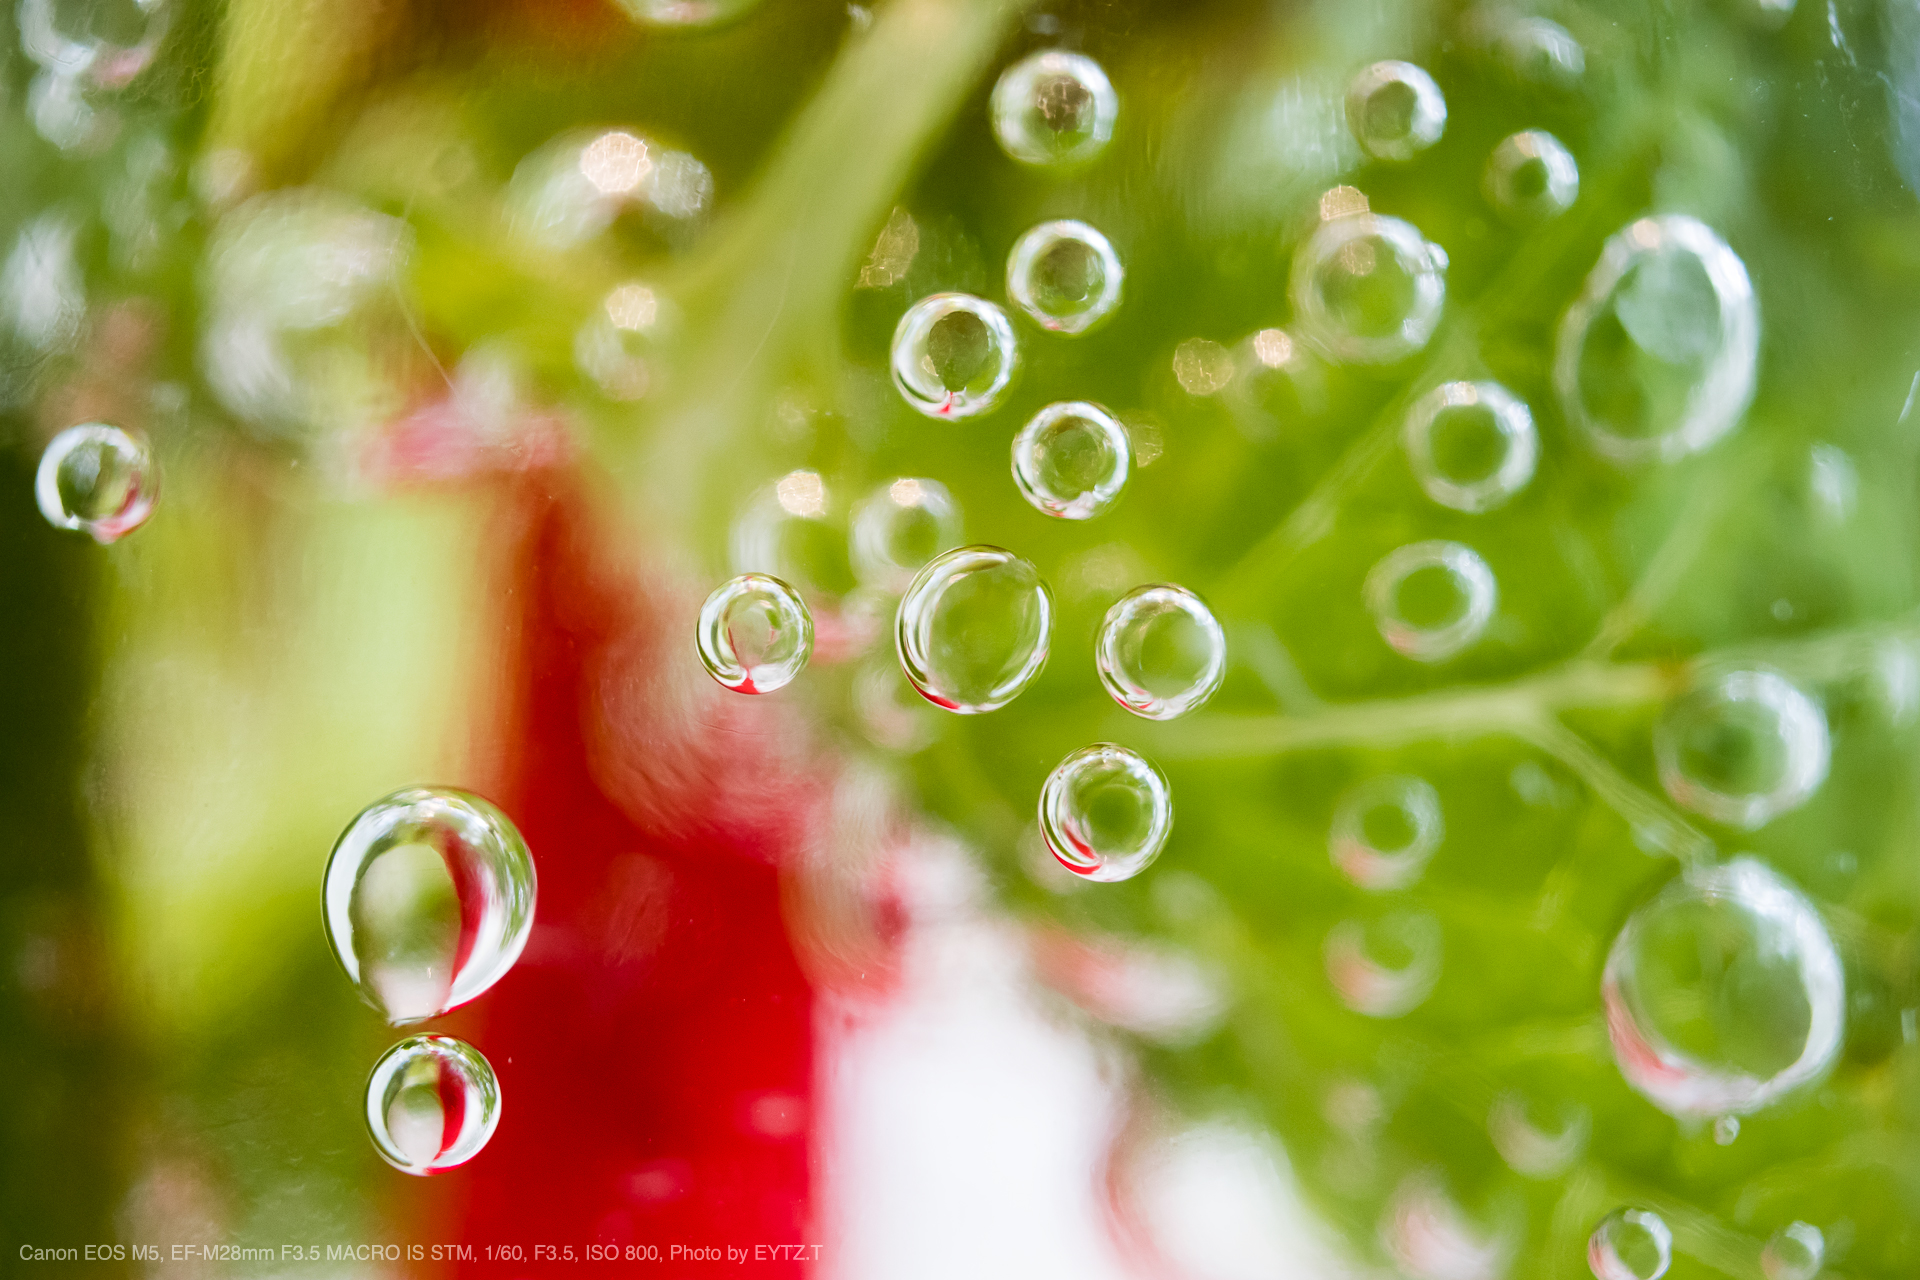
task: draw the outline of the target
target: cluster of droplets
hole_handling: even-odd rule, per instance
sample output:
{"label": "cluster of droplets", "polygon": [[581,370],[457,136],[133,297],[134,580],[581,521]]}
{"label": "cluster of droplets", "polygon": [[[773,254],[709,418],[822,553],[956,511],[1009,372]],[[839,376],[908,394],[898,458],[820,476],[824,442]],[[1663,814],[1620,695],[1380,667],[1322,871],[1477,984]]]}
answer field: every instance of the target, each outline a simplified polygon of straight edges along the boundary
{"label": "cluster of droplets", "polygon": [[[450,788],[419,788],[400,790],[365,808],[342,832],[328,860],[321,891],[326,936],[342,969],[365,1001],[397,1028],[427,1021],[473,1000],[495,985],[517,961],[532,928],[537,888],[532,854],[507,815],[482,798]],[[491,1066],[477,1049],[453,1037],[426,1033],[401,1040],[380,1057],[368,1081],[365,1102],[369,1135],[382,1158],[405,1173],[427,1176],[471,1160],[488,1141],[500,1117],[500,1088]]]}

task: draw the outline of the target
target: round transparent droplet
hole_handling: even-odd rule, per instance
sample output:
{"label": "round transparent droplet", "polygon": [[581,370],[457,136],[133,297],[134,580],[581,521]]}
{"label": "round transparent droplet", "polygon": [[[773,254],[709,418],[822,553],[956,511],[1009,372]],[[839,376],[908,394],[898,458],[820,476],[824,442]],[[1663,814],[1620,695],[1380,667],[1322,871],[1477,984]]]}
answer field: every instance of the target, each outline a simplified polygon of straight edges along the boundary
{"label": "round transparent droplet", "polygon": [[1770,1237],[1761,1255],[1761,1267],[1766,1280],[1813,1280],[1824,1264],[1826,1249],[1825,1236],[1818,1227],[1803,1221],[1795,1221],[1776,1232]]}
{"label": "round transparent droplet", "polygon": [[1421,67],[1402,61],[1381,61],[1363,70],[1351,81],[1346,98],[1346,113],[1349,127],[1362,148],[1375,159],[1405,162],[1440,140],[1447,121],[1447,104],[1436,83]]}
{"label": "round transparent droplet", "polygon": [[1136,587],[1110,607],[1101,623],[1096,642],[1096,665],[1103,685],[1116,702],[1134,714],[1150,720],[1171,720],[1205,703],[1221,685],[1226,669],[1226,639],[1222,627],[1199,597],[1182,586],[1161,584]]}
{"label": "round transparent droplet", "polygon": [[1007,296],[1026,314],[1043,327],[1069,336],[1085,333],[1107,318],[1121,301],[1124,270],[1107,236],[1085,222],[1061,220],[1039,224],[1021,235],[1012,248],[1007,267]]}
{"label": "round transparent droplet", "polygon": [[1400,546],[1370,569],[1363,587],[1363,597],[1381,636],[1394,650],[1415,661],[1440,662],[1461,652],[1482,637],[1497,605],[1497,585],[1491,570],[1476,551],[1457,542],[1435,540]]}
{"label": "round transparent droplet", "polygon": [[1046,663],[1051,637],[1053,602],[1050,590],[1031,562],[998,547],[976,545],[958,548],[938,556],[921,569],[902,598],[896,615],[895,640],[902,670],[921,695],[937,706],[961,714],[979,714],[1003,707],[1032,683]]}
{"label": "round transparent droplet", "polygon": [[1651,1211],[1624,1208],[1616,1210],[1601,1221],[1590,1236],[1588,1247],[1588,1263],[1595,1280],[1656,1280],[1665,1275],[1671,1264],[1672,1250],[1671,1232],[1664,1220]]}
{"label": "round transparent droplet", "polygon": [[1064,867],[1089,881],[1110,882],[1132,878],[1153,862],[1162,851],[1174,821],[1171,794],[1165,778],[1149,761],[1125,747],[1102,743],[1079,749],[1064,759],[1044,781],[1039,800],[1039,826],[1046,845]]}
{"label": "round transparent droplet", "polygon": [[1489,1133],[1496,1149],[1510,1167],[1528,1178],[1549,1179],[1558,1177],[1573,1165],[1585,1150],[1591,1129],[1591,1117],[1586,1108],[1569,1102],[1550,1107],[1512,1092],[1498,1097],[1489,1113]]}
{"label": "round transparent droplet", "polygon": [[1354,883],[1365,890],[1401,889],[1417,880],[1444,838],[1445,830],[1438,792],[1423,778],[1406,775],[1386,775],[1367,780],[1347,791],[1336,808],[1329,833],[1329,852],[1334,865]]}
{"label": "round transparent droplet", "polygon": [[1302,336],[1334,360],[1366,364],[1391,363],[1426,347],[1438,323],[1444,303],[1446,255],[1436,246],[1426,242],[1417,228],[1400,219],[1363,212],[1323,222],[1294,254],[1289,287],[1291,303]]}
{"label": "round transparent droplet", "polygon": [[123,87],[150,65],[168,26],[169,5],[163,0],[20,0],[16,13],[20,31],[22,52],[54,75],[110,90]]}
{"label": "round transparent droplet", "polygon": [[1632,914],[1611,947],[1603,974],[1602,993],[1615,1060],[1628,1084],[1675,1117],[1706,1119],[1749,1113],[1823,1074],[1838,1052],[1842,1038],[1845,1002],[1843,971],[1836,950],[1817,912],[1799,891],[1756,859],[1742,857],[1722,865],[1692,868]]}
{"label": "round transparent droplet", "polygon": [[1521,81],[1566,89],[1577,83],[1585,71],[1585,51],[1577,39],[1561,25],[1546,18],[1491,11],[1495,26],[1490,34],[1492,48],[1509,73]]}
{"label": "round transparent droplet", "polygon": [[696,644],[702,663],[714,680],[729,690],[749,694],[769,693],[784,687],[804,669],[813,651],[814,631],[812,618],[798,591],[782,580],[767,574],[747,573],[728,581],[711,593],[700,610]]}
{"label": "round transparent droplet", "polygon": [[1345,920],[1328,933],[1325,948],[1326,970],[1337,995],[1349,1009],[1369,1017],[1388,1018],[1404,1015],[1425,1000],[1438,980],[1441,964],[1441,931],[1437,920],[1425,912],[1395,912],[1367,920]]}
{"label": "round transparent droplet", "polygon": [[1490,154],[1482,181],[1487,200],[1508,220],[1522,224],[1544,220],[1567,210],[1579,196],[1579,170],[1573,156],[1555,136],[1542,130],[1528,130],[1506,137]]}
{"label": "round transparent droplet", "polygon": [[515,827],[499,809],[477,796],[447,788],[411,788],[395,792],[364,809],[341,834],[329,858],[323,884],[323,913],[329,942],[338,961],[365,1000],[395,1027],[426,1020],[472,1001],[504,976],[521,954],[535,915],[536,877],[531,854]]}
{"label": "round transparent droplet", "polygon": [[101,544],[111,543],[140,526],[150,517],[158,486],[158,468],[144,434],[99,423],[89,423],[66,428],[48,444],[37,469],[35,489],[37,503],[44,517],[57,528],[84,531]]}
{"label": "round transparent droplet", "polygon": [[990,116],[995,136],[1006,153],[1019,162],[1035,165],[1075,164],[1090,159],[1104,148],[1111,136],[1118,111],[1118,98],[1101,66],[1083,55],[1057,50],[1038,52],[1006,69],[991,94]]}
{"label": "round transparent droplet", "polygon": [[1438,386],[1413,405],[1403,426],[1402,441],[1412,472],[1426,494],[1435,502],[1462,512],[1480,513],[1502,505],[1532,480],[1538,457],[1538,437],[1529,407],[1498,383],[1457,381]]}
{"label": "round transparent droplet", "polygon": [[1012,444],[1012,473],[1020,492],[1035,509],[1047,515],[1070,520],[1088,520],[1106,511],[1117,502],[1130,477],[1132,462],[1131,442],[1125,427],[1103,407],[1089,402],[1062,402],[1046,406],[1023,427]]}
{"label": "round transparent droplet", "polygon": [[1554,386],[1566,417],[1596,451],[1617,464],[1673,460],[1708,448],[1738,423],[1753,395],[1759,343],[1759,314],[1746,266],[1713,230],[1689,216],[1667,215],[1635,222],[1611,238],[1559,328],[1554,357]]}
{"label": "round transparent droplet", "polygon": [[670,305],[652,286],[639,282],[629,282],[614,288],[577,332],[574,347],[576,365],[609,399],[628,402],[641,399],[654,387],[661,373],[659,354],[662,342],[673,323]]}
{"label": "round transparent droplet", "polygon": [[614,0],[635,21],[648,26],[668,28],[692,28],[714,26],[735,20],[759,6],[760,0]]}
{"label": "round transparent droplet", "polygon": [[1018,368],[1017,344],[1006,314],[997,305],[964,293],[940,293],[919,300],[903,316],[893,334],[890,366],[895,387],[912,407],[929,417],[962,418],[988,411],[1001,403]]}
{"label": "round transparent droplet", "polygon": [[961,511],[945,486],[928,478],[901,477],[876,488],[856,509],[851,529],[851,556],[854,569],[863,583],[890,592],[904,592],[916,572],[937,554],[959,542],[962,531]]}
{"label": "round transparent droplet", "polygon": [[461,1166],[478,1154],[491,1138],[500,1118],[501,1098],[497,1077],[486,1058],[466,1042],[445,1035],[417,1035],[396,1043],[378,1060],[367,1082],[366,1121],[374,1146],[382,1158],[399,1171],[416,1176],[428,1176]]}
{"label": "round transparent droplet", "polygon": [[1823,711],[1810,697],[1780,674],[1765,669],[1728,672],[1705,680],[1667,705],[1654,728],[1654,752],[1663,786],[1676,803],[1716,822],[1752,830],[1806,802],[1826,779],[1830,756],[1829,732]]}

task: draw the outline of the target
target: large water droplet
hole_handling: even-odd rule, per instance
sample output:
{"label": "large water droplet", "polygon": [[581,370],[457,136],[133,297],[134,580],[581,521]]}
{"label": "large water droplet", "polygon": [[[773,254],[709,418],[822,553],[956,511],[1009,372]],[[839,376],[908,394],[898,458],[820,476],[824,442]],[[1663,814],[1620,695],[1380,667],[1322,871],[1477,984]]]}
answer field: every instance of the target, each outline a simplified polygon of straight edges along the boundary
{"label": "large water droplet", "polygon": [[1825,780],[1831,752],[1825,715],[1809,696],[1776,672],[1749,669],[1711,677],[1667,705],[1654,729],[1654,749],[1662,784],[1677,803],[1716,822],[1752,829],[1804,803]]}
{"label": "large water droplet", "polygon": [[1437,326],[1444,302],[1446,254],[1426,241],[1416,227],[1400,219],[1363,212],[1323,222],[1297,250],[1291,267],[1290,299],[1301,334],[1335,360],[1371,364],[1395,362],[1424,348]]}
{"label": "large water droplet", "polygon": [[1346,113],[1349,127],[1365,152],[1377,159],[1403,163],[1435,143],[1443,134],[1448,114],[1445,99],[1429,74],[1418,66],[1402,61],[1381,61],[1361,71],[1350,84],[1346,98]]}
{"label": "large water droplet", "polygon": [[1402,430],[1403,445],[1415,478],[1433,502],[1468,513],[1481,513],[1503,504],[1532,479],[1538,458],[1538,438],[1528,406],[1498,383],[1457,381],[1439,386],[1412,405]]}
{"label": "large water droplet", "polygon": [[608,398],[621,401],[640,400],[653,386],[660,372],[657,366],[660,343],[672,324],[669,303],[651,287],[641,282],[628,282],[613,289],[576,335],[574,349],[576,364]]}
{"label": "large water droplet", "polygon": [[510,969],[524,947],[534,916],[537,883],[531,854],[515,827],[500,810],[482,798],[447,788],[411,788],[395,792],[364,809],[341,834],[330,855],[323,882],[323,917],[333,953],[364,999],[395,1026],[422,1021],[463,1005],[486,991]]}
{"label": "large water droplet", "polygon": [[1082,221],[1060,220],[1040,224],[1023,233],[1013,246],[1007,266],[1007,296],[1026,314],[1048,330],[1068,335],[1084,334],[1109,316],[1120,302],[1124,275],[1122,265],[1106,235]]}
{"label": "large water droplet", "polygon": [[1012,473],[1021,494],[1037,511],[1068,520],[1087,520],[1110,509],[1123,492],[1131,472],[1131,443],[1125,427],[1101,406],[1088,402],[1061,402],[1046,406],[1023,427],[1012,444]]}
{"label": "large water droplet", "polygon": [[1437,919],[1422,911],[1391,912],[1365,921],[1347,920],[1331,929],[1324,945],[1327,974],[1338,996],[1352,1011],[1375,1018],[1397,1017],[1420,1005],[1430,994],[1439,977],[1441,962],[1441,931]]}
{"label": "large water droplet", "polygon": [[1371,568],[1363,585],[1363,597],[1383,639],[1398,652],[1419,662],[1438,662],[1454,656],[1478,640],[1491,620],[1497,603],[1497,587],[1492,572],[1477,552],[1460,543],[1436,540],[1400,546]]}
{"label": "large water droplet", "polygon": [[497,1079],[487,1059],[466,1042],[444,1035],[423,1035],[406,1038],[390,1048],[377,1062],[366,1085],[366,1122],[376,1150],[393,1168],[419,1177],[458,1167],[473,1158],[490,1140],[500,1117],[501,1098]]}
{"label": "large water droplet", "polygon": [[1661,1280],[1671,1265],[1672,1236],[1664,1220],[1651,1211],[1624,1208],[1616,1210],[1601,1221],[1590,1236],[1588,1247],[1588,1263],[1595,1280]]}
{"label": "large water droplet", "polygon": [[758,6],[761,0],[614,0],[634,20],[648,26],[675,28],[708,27],[735,20]]}
{"label": "large water droplet", "polygon": [[1568,1170],[1586,1148],[1592,1120],[1586,1108],[1568,1102],[1549,1109],[1518,1094],[1507,1093],[1497,1098],[1489,1114],[1489,1133],[1497,1151],[1510,1167],[1524,1176],[1539,1179],[1553,1179]]}
{"label": "large water droplet", "polygon": [[1018,368],[1017,344],[1006,314],[994,304],[965,293],[938,293],[920,300],[905,313],[896,328],[891,344],[891,370],[895,386],[912,407],[930,417],[963,418],[990,410],[1002,400]]}
{"label": "large water droplet", "polygon": [[1152,764],[1128,748],[1102,743],[1083,748],[1067,756],[1046,779],[1039,798],[1039,826],[1047,847],[1067,869],[1091,881],[1110,882],[1133,878],[1155,860],[1165,845],[1174,818],[1170,791],[1166,780]]}
{"label": "large water droplet", "polygon": [[1406,775],[1386,775],[1367,780],[1348,791],[1337,805],[1329,833],[1330,855],[1335,866],[1359,887],[1374,890],[1398,889],[1416,881],[1444,838],[1444,825],[1438,793],[1425,779]]}
{"label": "large water droplet", "polygon": [[158,468],[144,434],[99,423],[88,423],[67,428],[51,440],[38,465],[35,487],[36,501],[44,517],[58,529],[83,530],[101,544],[109,544],[142,525],[151,513],[158,486]]}
{"label": "large water droplet", "polygon": [[1026,164],[1070,164],[1085,161],[1101,151],[1110,138],[1118,112],[1118,98],[1101,66],[1083,55],[1056,50],[1038,52],[1006,69],[994,87],[989,112],[995,136],[1009,156]]}
{"label": "large water droplet", "polygon": [[1826,1248],[1824,1235],[1818,1227],[1803,1221],[1795,1221],[1774,1233],[1764,1248],[1761,1257],[1761,1268],[1767,1280],[1812,1280],[1819,1272],[1824,1262]]}
{"label": "large water droplet", "polygon": [[903,592],[916,572],[935,555],[959,542],[962,530],[961,511],[945,486],[928,478],[902,477],[876,488],[857,508],[852,524],[851,547],[853,565],[862,582],[890,592]]}
{"label": "large water droplet", "polygon": [[1049,651],[1053,610],[1052,594],[1032,563],[999,547],[976,545],[954,549],[931,560],[916,576],[899,604],[895,627],[896,647],[903,672],[928,702],[961,714],[979,714],[1003,707],[1025,689],[1044,667]]}
{"label": "large water droplet", "polygon": [[1845,1003],[1843,974],[1836,951],[1816,911],[1797,890],[1756,859],[1740,858],[1723,865],[1691,869],[1631,915],[1611,947],[1603,975],[1602,991],[1614,1056],[1628,1084],[1675,1117],[1707,1118],[1749,1113],[1823,1073],[1841,1046]]}
{"label": "large water droplet", "polygon": [[1506,219],[1521,224],[1543,220],[1563,212],[1576,201],[1579,189],[1579,169],[1572,155],[1558,139],[1544,130],[1528,130],[1506,137],[1490,154],[1482,182],[1488,200]]}
{"label": "large water droplet", "polygon": [[1562,322],[1555,342],[1554,383],[1566,417],[1600,454],[1619,464],[1674,459],[1706,449],[1737,424],[1753,394],[1759,339],[1759,316],[1751,283],[1742,261],[1710,228],[1692,217],[1669,215],[1637,221],[1611,238]]}
{"label": "large water droplet", "polygon": [[165,0],[21,0],[16,12],[23,53],[54,75],[100,88],[113,89],[126,85],[150,64],[167,29],[170,9]]}
{"label": "large water droplet", "polygon": [[703,665],[716,682],[733,691],[748,694],[768,693],[782,688],[803,670],[812,654],[814,638],[813,620],[798,592],[780,578],[752,572],[735,578],[714,589],[701,608],[697,629],[697,648]]}
{"label": "large water droplet", "polygon": [[1096,647],[1096,664],[1103,686],[1122,707],[1148,720],[1171,720],[1205,703],[1221,685],[1226,670],[1226,641],[1224,631],[1207,606],[1191,591],[1176,585],[1151,585],[1134,588],[1108,609],[1099,629]]}

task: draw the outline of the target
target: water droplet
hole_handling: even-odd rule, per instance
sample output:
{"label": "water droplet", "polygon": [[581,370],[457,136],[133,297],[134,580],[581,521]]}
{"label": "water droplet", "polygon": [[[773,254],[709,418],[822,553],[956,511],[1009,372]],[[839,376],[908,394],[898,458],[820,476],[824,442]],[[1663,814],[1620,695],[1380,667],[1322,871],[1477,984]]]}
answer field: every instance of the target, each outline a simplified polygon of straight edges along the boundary
{"label": "water droplet", "polygon": [[1425,348],[1437,326],[1445,299],[1445,253],[1427,242],[1416,227],[1400,219],[1374,214],[1358,214],[1323,222],[1296,252],[1291,269],[1290,299],[1301,334],[1335,360],[1372,364],[1394,362]]}
{"label": "water droplet", "polygon": [[506,974],[523,949],[535,915],[536,879],[531,853],[507,816],[483,798],[443,787],[401,789],[367,807],[346,828],[331,851],[323,882],[323,909],[328,939],[338,961],[366,1001],[396,1027],[432,1018],[475,999]]}
{"label": "water droplet", "polygon": [[1064,867],[1090,881],[1107,882],[1129,879],[1144,870],[1161,853],[1173,824],[1171,793],[1164,776],[1139,754],[1120,746],[1103,743],[1083,748],[1067,756],[1046,779],[1039,798],[1039,826],[1047,846]]}
{"label": "water droplet", "polygon": [[1444,823],[1437,791],[1423,778],[1405,775],[1386,775],[1367,780],[1346,792],[1335,810],[1329,834],[1330,856],[1335,866],[1359,887],[1372,890],[1399,889],[1417,880],[1444,837]]}
{"label": "water droplet", "polygon": [[1538,438],[1528,406],[1498,383],[1457,381],[1438,386],[1410,408],[1401,437],[1414,476],[1432,501],[1463,512],[1480,513],[1502,505],[1531,480],[1538,459]]}
{"label": "water droplet", "polygon": [[1796,1221],[1775,1232],[1764,1248],[1761,1257],[1761,1267],[1766,1280],[1813,1280],[1824,1264],[1826,1245],[1824,1235],[1818,1227],[1803,1221]]}
{"label": "water droplet", "polygon": [[1504,1232],[1483,1232],[1472,1223],[1433,1170],[1422,1170],[1408,1176],[1396,1188],[1381,1219],[1379,1233],[1382,1244],[1401,1274],[1413,1280],[1498,1280],[1505,1273],[1512,1242]]}
{"label": "water droplet", "polygon": [[1118,111],[1118,99],[1104,71],[1095,61],[1080,54],[1052,50],[1036,53],[1008,68],[998,79],[991,98],[990,113],[994,134],[1009,157],[1027,164],[1074,164],[1098,155],[1110,139]]}
{"label": "water droplet", "polygon": [[1000,404],[1018,368],[1018,348],[1007,315],[996,305],[965,293],[938,293],[919,300],[903,316],[894,333],[890,352],[893,382],[907,403],[930,417],[961,418],[985,412]]}
{"label": "water droplet", "polygon": [[1102,407],[1088,402],[1061,402],[1046,406],[1023,427],[1012,444],[1012,473],[1022,496],[1041,513],[1069,520],[1088,520],[1111,508],[1123,492],[1131,472],[1131,444],[1126,428]]}
{"label": "water droplet", "polygon": [[735,20],[758,6],[760,0],[614,0],[634,20],[648,26],[675,28],[708,27]]}
{"label": "water droplet", "polygon": [[1676,459],[1708,448],[1738,423],[1753,394],[1759,339],[1759,316],[1751,283],[1742,261],[1710,228],[1689,216],[1669,215],[1637,221],[1611,238],[1562,322],[1556,340],[1553,383],[1567,418],[1600,454],[1619,464]]}
{"label": "water droplet", "polygon": [[406,1174],[426,1176],[455,1168],[474,1158],[491,1138],[499,1120],[501,1103],[498,1081],[487,1059],[466,1042],[445,1035],[418,1035],[395,1043],[377,1062],[367,1082],[366,1119],[375,1148],[386,1162]]}
{"label": "water droplet", "polygon": [[158,467],[144,435],[97,422],[69,427],[54,437],[43,454],[36,473],[35,494],[41,513],[55,528],[84,531],[101,544],[109,544],[142,525],[151,513],[158,486]]}
{"label": "water droplet", "polygon": [[1491,570],[1477,552],[1461,543],[1434,540],[1406,545],[1388,554],[1368,572],[1362,595],[1383,639],[1396,651],[1416,661],[1439,662],[1457,654],[1481,638],[1497,606],[1497,586]]}
{"label": "water droplet", "polygon": [[658,378],[657,359],[660,342],[674,323],[670,305],[655,289],[641,282],[628,282],[613,289],[575,336],[574,352],[576,364],[610,400],[634,401],[644,397]]}
{"label": "water droplet", "polygon": [[961,511],[944,485],[927,478],[901,477],[877,488],[857,507],[852,524],[851,550],[854,569],[864,583],[892,592],[904,591],[917,571],[935,555],[955,545],[962,535]]}
{"label": "water droplet", "polygon": [[167,30],[170,8],[163,0],[21,0],[17,10],[22,52],[48,71],[75,84],[107,89],[122,88],[149,66]]}
{"label": "water droplet", "polygon": [[1021,235],[1012,248],[1007,267],[1007,296],[1032,319],[1049,330],[1068,335],[1084,334],[1107,318],[1120,302],[1125,271],[1107,237],[1085,222],[1061,220],[1039,224]]}
{"label": "water droplet", "polygon": [[1095,661],[1103,685],[1116,702],[1136,715],[1153,720],[1171,720],[1205,703],[1221,685],[1226,667],[1226,640],[1222,628],[1206,605],[1191,591],[1176,585],[1151,585],[1134,588],[1108,609],[1099,629]]}
{"label": "water droplet", "polygon": [[1488,201],[1512,222],[1523,223],[1544,220],[1566,211],[1579,196],[1579,170],[1573,156],[1559,140],[1544,130],[1529,130],[1511,135],[1497,145],[1489,156],[1482,183]]}
{"label": "water droplet", "polygon": [[895,625],[896,647],[902,669],[917,690],[931,703],[960,714],[979,714],[1003,707],[1032,683],[1046,663],[1051,635],[1053,603],[1050,591],[1031,562],[998,547],[975,545],[949,551],[933,559],[919,571],[900,602]]}
{"label": "water droplet", "polygon": [[1325,942],[1325,959],[1328,976],[1339,998],[1354,1012],[1379,1019],[1401,1016],[1425,1001],[1439,978],[1441,959],[1441,930],[1436,918],[1424,912],[1394,912],[1365,921],[1347,920],[1333,927]]}
{"label": "water droplet", "polygon": [[1493,49],[1509,73],[1520,80],[1566,88],[1576,83],[1585,72],[1584,48],[1567,29],[1552,20],[1531,15],[1499,14],[1492,38]]}
{"label": "water droplet", "polygon": [[1713,1122],[1712,1133],[1715,1144],[1722,1146],[1731,1145],[1739,1136],[1741,1125],[1738,1118],[1729,1115],[1719,1117]]}
{"label": "water droplet", "polygon": [[1740,858],[1723,865],[1691,869],[1631,915],[1610,949],[1603,976],[1603,997],[1614,1055],[1626,1082],[1671,1116],[1706,1118],[1750,1113],[1822,1073],[1838,1053],[1843,1031],[1844,981],[1839,958],[1819,916],[1801,893],[1756,859]]}
{"label": "water droplet", "polygon": [[[1552,1179],[1567,1171],[1585,1150],[1592,1122],[1588,1110],[1575,1104],[1563,1103],[1548,1116],[1540,1117],[1541,1106],[1511,1092],[1497,1098],[1489,1114],[1489,1132],[1497,1151],[1513,1170],[1529,1178]],[[1546,1119],[1546,1125],[1534,1123],[1538,1119]]]}
{"label": "water droplet", "polygon": [[1616,1210],[1601,1221],[1589,1238],[1588,1263],[1595,1280],[1660,1280],[1671,1265],[1672,1236],[1669,1227],[1657,1214],[1644,1210],[1625,1208]]}
{"label": "water droplet", "polygon": [[696,643],[702,663],[713,678],[725,688],[747,694],[770,693],[783,687],[804,669],[813,651],[814,633],[813,620],[798,592],[780,578],[752,572],[732,579],[713,591],[701,607]]}
{"label": "water droplet", "polygon": [[1402,61],[1381,61],[1360,72],[1350,84],[1346,99],[1346,118],[1356,140],[1369,155],[1380,160],[1404,162],[1434,144],[1443,134],[1448,114],[1445,99],[1429,74],[1418,66]]}
{"label": "water droplet", "polygon": [[1825,715],[1809,696],[1776,672],[1747,669],[1709,678],[1668,704],[1654,727],[1654,750],[1662,785],[1675,802],[1718,823],[1751,829],[1803,804],[1821,785],[1827,774],[1831,749]]}

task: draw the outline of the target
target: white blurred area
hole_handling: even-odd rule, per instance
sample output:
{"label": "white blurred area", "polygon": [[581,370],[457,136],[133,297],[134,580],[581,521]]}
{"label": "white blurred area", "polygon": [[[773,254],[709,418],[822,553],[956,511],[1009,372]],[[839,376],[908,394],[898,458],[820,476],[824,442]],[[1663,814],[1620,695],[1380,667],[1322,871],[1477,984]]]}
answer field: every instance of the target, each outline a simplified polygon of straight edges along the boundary
{"label": "white blurred area", "polygon": [[1022,927],[990,914],[979,871],[956,844],[934,841],[915,844],[895,866],[905,923],[897,986],[882,998],[829,994],[822,1002],[820,1050],[822,1256],[815,1274],[835,1280],[941,1280],[945,1277],[1210,1280],[1327,1280],[1355,1275],[1298,1195],[1284,1156],[1269,1138],[1225,1122],[1181,1125],[1143,1101],[1126,1057],[1041,987]]}

